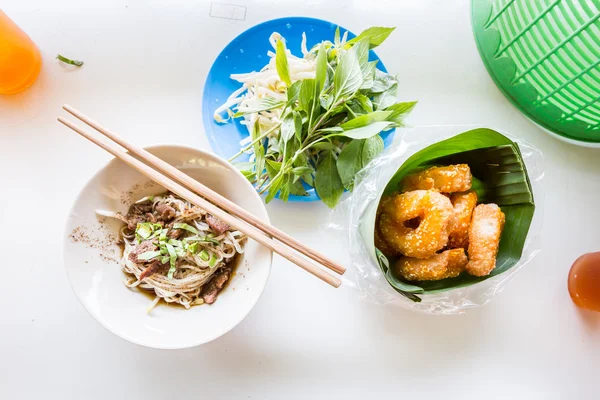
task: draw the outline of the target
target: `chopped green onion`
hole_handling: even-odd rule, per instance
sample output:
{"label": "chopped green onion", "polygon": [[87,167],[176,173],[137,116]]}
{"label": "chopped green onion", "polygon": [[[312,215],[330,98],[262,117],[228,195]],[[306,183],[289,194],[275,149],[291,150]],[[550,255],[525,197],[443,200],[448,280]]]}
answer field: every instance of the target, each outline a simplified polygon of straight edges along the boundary
{"label": "chopped green onion", "polygon": [[215,236],[215,234],[214,233],[210,233],[206,236],[209,238],[214,238]]}
{"label": "chopped green onion", "polygon": [[204,261],[209,261],[210,257],[209,253],[205,250],[202,250],[199,255],[200,258]]}
{"label": "chopped green onion", "polygon": [[160,260],[161,264],[165,264],[165,263],[169,262],[169,256],[162,256]]}
{"label": "chopped green onion", "polygon": [[179,240],[174,239],[170,239],[166,242],[176,247],[183,247],[183,243]]}
{"label": "chopped green onion", "polygon": [[152,234],[154,231],[154,224],[147,222],[145,223],[138,223],[135,233],[139,236],[144,239],[148,239]]}
{"label": "chopped green onion", "polygon": [[160,233],[160,235],[159,239],[161,242],[165,242],[167,241],[167,237],[168,229],[162,229]]}
{"label": "chopped green onion", "polygon": [[173,275],[176,270],[176,265],[177,255],[174,248],[171,244],[167,243],[166,246],[169,256],[170,268],[167,275],[168,279],[172,279]]}
{"label": "chopped green onion", "polygon": [[196,235],[198,234],[198,230],[195,228],[185,223],[177,223],[173,224],[173,229],[182,229],[190,232]]}
{"label": "chopped green onion", "polygon": [[161,255],[161,252],[159,251],[147,251],[149,252],[145,252],[137,256],[138,261],[139,260],[143,260],[145,261],[153,259]]}
{"label": "chopped green onion", "polygon": [[217,261],[217,256],[213,254],[212,256],[211,254],[211,257],[209,261],[209,265],[210,267],[214,267],[216,265]]}
{"label": "chopped green onion", "polygon": [[78,66],[76,67],[81,67],[84,63],[83,61],[73,60],[65,57],[59,54],[58,54],[56,58],[60,61],[68,64]]}
{"label": "chopped green onion", "polygon": [[207,243],[220,244],[220,242],[219,241],[214,239],[207,236],[192,236],[190,237],[184,238],[184,241],[189,242],[200,242]]}
{"label": "chopped green onion", "polygon": [[187,248],[189,252],[193,254],[197,254],[200,248],[200,246],[198,242],[193,242],[195,243],[190,244]]}
{"label": "chopped green onion", "polygon": [[154,201],[154,197],[156,196],[151,195],[153,196],[148,196],[148,201],[153,202]]}

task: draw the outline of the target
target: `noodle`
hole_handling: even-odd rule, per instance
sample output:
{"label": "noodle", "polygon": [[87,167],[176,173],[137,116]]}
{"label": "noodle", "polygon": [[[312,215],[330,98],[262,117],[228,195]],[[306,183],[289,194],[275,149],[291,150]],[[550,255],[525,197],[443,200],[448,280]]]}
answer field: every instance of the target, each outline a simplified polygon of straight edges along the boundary
{"label": "noodle", "polygon": [[[215,302],[218,293],[230,276],[233,262],[236,255],[243,253],[246,236],[239,231],[233,229],[194,205],[170,193],[144,198],[133,204],[127,216],[117,215],[113,216],[127,223],[120,231],[124,246],[124,250],[121,265],[127,277],[124,282],[127,287],[155,293],[155,298],[148,308],[149,312],[161,299],[170,304],[180,304],[188,310],[191,306]],[[140,279],[143,273],[149,268],[153,268],[150,274]],[[154,258],[140,260],[139,256]],[[145,248],[155,248],[150,252]],[[131,229],[135,223],[136,229]]]}

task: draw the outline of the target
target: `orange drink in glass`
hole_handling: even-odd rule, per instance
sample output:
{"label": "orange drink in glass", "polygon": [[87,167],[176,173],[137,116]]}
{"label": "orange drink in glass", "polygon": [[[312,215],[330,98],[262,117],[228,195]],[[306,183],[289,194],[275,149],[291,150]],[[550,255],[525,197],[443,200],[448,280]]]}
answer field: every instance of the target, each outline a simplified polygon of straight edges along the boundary
{"label": "orange drink in glass", "polygon": [[41,67],[41,56],[39,50],[27,34],[20,29],[5,13],[0,10],[0,94],[14,94],[23,91],[32,85],[36,80],[39,74]]}

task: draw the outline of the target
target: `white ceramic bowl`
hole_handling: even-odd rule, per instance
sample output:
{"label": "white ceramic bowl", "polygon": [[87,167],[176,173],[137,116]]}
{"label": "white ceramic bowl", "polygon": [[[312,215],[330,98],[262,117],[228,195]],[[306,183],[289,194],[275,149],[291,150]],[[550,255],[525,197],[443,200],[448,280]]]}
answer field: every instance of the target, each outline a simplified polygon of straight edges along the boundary
{"label": "white ceramic bowl", "polygon": [[[63,251],[66,270],[73,289],[82,304],[94,319],[107,329],[124,339],[143,346],[164,349],[186,348],[209,342],[226,333],[243,320],[257,302],[267,283],[272,261],[271,251],[251,240],[246,243],[245,252],[236,269],[232,279],[213,305],[197,306],[187,310],[182,307],[170,306],[160,303],[150,313],[146,312],[151,298],[135,290],[128,289],[123,283],[125,276],[118,262],[122,252],[115,242],[121,223],[110,219],[104,221],[95,214],[95,209],[100,209],[127,212],[130,204],[143,196],[161,193],[165,190],[122,162],[115,159],[97,173],[83,189],[77,198],[66,223],[65,238]],[[230,164],[212,154],[187,147],[169,145],[151,147],[147,150],[228,198],[268,223],[269,219],[263,202],[250,183]]]}

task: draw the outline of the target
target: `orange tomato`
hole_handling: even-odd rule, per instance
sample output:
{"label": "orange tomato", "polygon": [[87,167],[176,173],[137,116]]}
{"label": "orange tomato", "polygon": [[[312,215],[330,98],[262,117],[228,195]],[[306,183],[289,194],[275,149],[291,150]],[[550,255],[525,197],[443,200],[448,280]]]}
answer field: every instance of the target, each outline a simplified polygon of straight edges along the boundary
{"label": "orange tomato", "polygon": [[32,85],[36,80],[40,72],[42,59],[39,50],[27,34],[20,29],[7,15],[0,10],[0,94],[14,94],[23,91]]}

